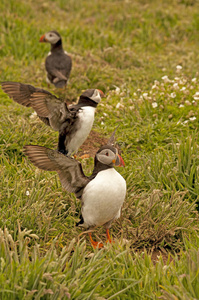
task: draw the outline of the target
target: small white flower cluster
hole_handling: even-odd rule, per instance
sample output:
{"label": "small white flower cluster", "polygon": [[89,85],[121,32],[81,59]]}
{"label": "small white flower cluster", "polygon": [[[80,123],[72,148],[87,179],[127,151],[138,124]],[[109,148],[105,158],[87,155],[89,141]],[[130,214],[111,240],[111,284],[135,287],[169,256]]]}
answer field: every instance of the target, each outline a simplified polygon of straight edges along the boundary
{"label": "small white flower cluster", "polygon": [[[186,125],[187,123],[196,121],[198,118],[198,113],[195,108],[199,105],[199,89],[197,75],[193,78],[189,79],[183,73],[183,67],[180,65],[176,65],[176,75],[172,78],[166,74],[159,80],[155,80],[150,90],[144,92],[142,89],[138,89],[131,94],[126,85],[119,87],[115,86],[114,90],[109,91],[107,98],[110,102],[106,102],[106,104],[104,104],[110,112],[114,110],[111,102],[113,95],[114,97],[119,100],[115,106],[115,112],[118,117],[121,110],[126,109],[136,112],[136,111],[142,103],[150,104],[152,109],[154,112],[152,116],[156,119],[158,119],[158,114],[156,110],[160,111],[164,111],[164,116],[168,112],[167,118],[174,121],[178,113],[178,107],[179,109],[179,116],[180,120],[176,124]],[[101,119],[101,124],[104,125],[104,117],[107,117],[106,113],[103,113]],[[164,73],[166,70],[164,68]]]}
{"label": "small white flower cluster", "polygon": [[34,120],[37,116],[37,114],[38,113],[34,112],[29,116],[29,118]]}
{"label": "small white flower cluster", "polygon": [[182,66],[181,65],[177,65],[176,68],[176,70],[179,74],[181,72],[182,68]]}
{"label": "small white flower cluster", "polygon": [[116,109],[123,108],[124,108],[124,105],[122,103],[118,102],[116,106]]}
{"label": "small white flower cluster", "polygon": [[157,102],[152,102],[152,107],[155,108],[158,106]]}
{"label": "small white flower cluster", "polygon": [[194,100],[199,100],[199,92],[196,92],[193,96]]}
{"label": "small white flower cluster", "polygon": [[167,75],[166,75],[162,77],[162,79],[165,83],[172,82],[168,77]]}
{"label": "small white flower cluster", "polygon": [[189,121],[193,122],[194,121],[197,119],[194,115],[193,117],[191,117],[187,120],[183,121],[185,122],[178,121],[177,124],[178,126],[180,124],[185,126]]}
{"label": "small white flower cluster", "polygon": [[[176,65],[176,75],[173,80],[167,75],[162,76],[161,80],[155,80],[150,91],[143,91],[140,89],[133,93],[133,103],[136,103],[135,107],[140,103],[147,102],[151,104],[152,109],[164,110],[166,112],[168,106],[168,120],[174,119],[174,116],[176,116],[176,113],[171,112],[170,107],[176,107],[180,108],[179,113],[181,120],[184,114],[185,121],[180,120],[177,124],[181,124],[185,125],[189,122],[194,122],[197,118],[197,112],[195,108],[199,103],[196,102],[199,100],[199,86],[197,92],[197,83],[198,81],[196,77],[190,79],[186,77],[183,73],[183,67],[180,65]],[[159,116],[156,113],[152,115],[156,118]],[[117,107],[121,107],[118,102]],[[167,70],[165,68],[164,72]]]}

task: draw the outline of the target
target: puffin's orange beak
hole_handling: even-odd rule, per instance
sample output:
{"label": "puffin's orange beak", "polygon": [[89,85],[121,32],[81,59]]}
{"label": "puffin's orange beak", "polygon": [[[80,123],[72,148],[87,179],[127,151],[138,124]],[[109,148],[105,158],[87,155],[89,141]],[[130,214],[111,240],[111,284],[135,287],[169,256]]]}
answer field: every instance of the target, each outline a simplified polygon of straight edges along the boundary
{"label": "puffin's orange beak", "polygon": [[119,167],[123,166],[124,168],[125,164],[124,161],[120,155],[118,153],[117,156],[115,163],[115,166],[119,166]]}
{"label": "puffin's orange beak", "polygon": [[40,42],[46,42],[45,35],[42,35],[39,41]]}
{"label": "puffin's orange beak", "polygon": [[99,92],[102,99],[103,97],[104,99],[105,95],[101,90],[97,89]]}

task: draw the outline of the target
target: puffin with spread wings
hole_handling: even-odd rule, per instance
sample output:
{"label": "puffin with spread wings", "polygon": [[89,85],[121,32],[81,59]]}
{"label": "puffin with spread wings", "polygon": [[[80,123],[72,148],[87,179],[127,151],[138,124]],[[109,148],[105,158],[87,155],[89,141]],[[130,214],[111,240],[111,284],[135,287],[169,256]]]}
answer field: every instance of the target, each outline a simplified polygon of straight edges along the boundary
{"label": "puffin with spread wings", "polygon": [[[68,192],[75,193],[76,197],[81,200],[82,207],[81,212],[82,216],[81,221],[77,224],[82,226],[86,229],[91,229],[100,226],[105,226],[107,237],[107,241],[111,242],[111,238],[109,232],[112,222],[120,217],[121,209],[126,193],[126,181],[114,168],[114,166],[124,166],[124,162],[117,149],[110,144],[108,144],[101,147],[96,153],[94,163],[94,168],[91,176],[87,177],[84,173],[80,162],[73,158],[65,156],[56,150],[52,150],[42,146],[28,145],[24,147],[24,151],[32,163],[40,169],[51,171],[56,171],[58,174],[62,185]],[[104,247],[102,243],[97,242],[92,239],[91,233],[89,233],[90,241],[94,248],[99,248]]]}
{"label": "puffin with spread wings", "polygon": [[70,156],[78,151],[79,147],[83,144],[92,129],[94,118],[96,108],[104,94],[101,90],[95,89],[89,89],[83,92],[80,97],[77,104],[68,106],[64,101],[44,89],[38,88],[28,84],[23,84],[18,82],[6,81],[7,82],[1,82],[2,90],[9,95],[8,96],[21,105],[28,107],[32,107],[36,112],[38,116],[45,124],[50,126],[54,130],[59,132],[58,151],[68,156]]}

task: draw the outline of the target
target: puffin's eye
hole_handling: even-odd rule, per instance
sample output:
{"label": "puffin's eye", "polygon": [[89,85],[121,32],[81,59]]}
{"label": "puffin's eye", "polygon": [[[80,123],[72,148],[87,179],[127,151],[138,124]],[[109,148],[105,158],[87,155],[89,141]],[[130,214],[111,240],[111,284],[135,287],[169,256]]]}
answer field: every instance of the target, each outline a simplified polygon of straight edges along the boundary
{"label": "puffin's eye", "polygon": [[107,156],[109,156],[109,153],[107,152],[104,154]]}

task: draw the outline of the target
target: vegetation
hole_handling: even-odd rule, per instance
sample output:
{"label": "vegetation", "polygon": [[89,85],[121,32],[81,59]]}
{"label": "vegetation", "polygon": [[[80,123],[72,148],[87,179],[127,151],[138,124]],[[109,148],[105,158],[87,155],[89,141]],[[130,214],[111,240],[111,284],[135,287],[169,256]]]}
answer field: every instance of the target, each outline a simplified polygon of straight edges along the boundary
{"label": "vegetation", "polygon": [[[101,250],[93,250],[85,234],[74,224],[79,220],[80,204],[74,195],[63,190],[56,173],[41,171],[34,167],[22,152],[23,146],[27,144],[36,144],[56,148],[58,134],[47,127],[33,114],[33,110],[16,104],[0,90],[0,179],[0,299],[185,299],[199,299],[199,252],[199,221],[198,217],[199,203],[199,158],[198,154],[199,142],[198,130],[199,70],[199,3],[193,0],[165,1],[98,0],[94,1],[54,0],[43,2],[36,0],[1,0],[0,5],[0,72],[2,81],[11,80],[30,84],[47,89],[69,102],[75,101],[83,89],[90,88],[99,88],[107,94],[98,107],[94,125],[95,139],[90,142],[97,151],[102,137],[108,138],[118,124],[117,139],[126,167],[118,170],[127,181],[128,192],[120,220],[114,223],[111,230],[115,244],[107,245]],[[62,35],[64,47],[74,60],[69,84],[65,92],[48,86],[45,80],[44,59],[49,50],[49,44],[39,44],[39,36],[52,29],[56,29]],[[93,157],[82,161],[84,171],[89,175],[93,166]],[[105,241],[104,228],[98,228],[94,233],[96,239]],[[89,151],[88,142],[82,148]]]}

